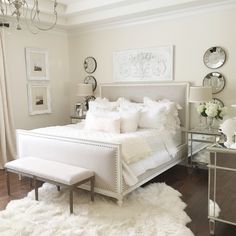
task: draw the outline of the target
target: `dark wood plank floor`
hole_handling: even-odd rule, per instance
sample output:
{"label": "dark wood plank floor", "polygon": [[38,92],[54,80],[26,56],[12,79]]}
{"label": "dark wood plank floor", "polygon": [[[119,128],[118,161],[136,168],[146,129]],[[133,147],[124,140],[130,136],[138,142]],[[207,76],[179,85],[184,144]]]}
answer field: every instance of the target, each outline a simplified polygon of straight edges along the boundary
{"label": "dark wood plank floor", "polygon": [[[169,185],[181,192],[183,196],[182,199],[187,205],[186,211],[192,220],[192,221],[188,226],[196,236],[209,236],[207,213],[207,181],[208,177],[207,170],[195,169],[191,171],[187,168],[183,166],[175,166],[169,170],[149,182],[164,182]],[[4,210],[9,200],[23,198],[27,193],[30,189],[29,182],[25,177],[20,181],[18,180],[18,176],[14,175],[15,174],[11,175],[11,182],[12,196],[10,197],[7,196],[4,171],[0,170],[0,209]],[[236,226],[220,223],[216,222],[216,236],[236,236]]]}

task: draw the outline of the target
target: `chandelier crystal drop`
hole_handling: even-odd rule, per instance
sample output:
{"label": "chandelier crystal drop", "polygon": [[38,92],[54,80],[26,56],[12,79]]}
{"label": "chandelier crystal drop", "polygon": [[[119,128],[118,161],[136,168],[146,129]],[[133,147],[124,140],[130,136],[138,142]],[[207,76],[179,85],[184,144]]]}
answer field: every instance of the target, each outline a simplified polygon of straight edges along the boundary
{"label": "chandelier crystal drop", "polygon": [[51,24],[47,26],[45,26],[42,22],[41,16],[44,14],[48,15],[48,13],[43,13],[40,9],[38,0],[0,0],[0,7],[1,15],[5,17],[9,16],[16,17],[17,27],[16,26],[17,31],[22,29],[21,24],[21,17],[24,17],[27,25],[29,29],[32,33],[37,33],[38,30],[46,31],[51,29],[56,25],[57,21],[57,0],[51,1],[53,5],[52,8],[52,12],[50,15],[54,18]]}

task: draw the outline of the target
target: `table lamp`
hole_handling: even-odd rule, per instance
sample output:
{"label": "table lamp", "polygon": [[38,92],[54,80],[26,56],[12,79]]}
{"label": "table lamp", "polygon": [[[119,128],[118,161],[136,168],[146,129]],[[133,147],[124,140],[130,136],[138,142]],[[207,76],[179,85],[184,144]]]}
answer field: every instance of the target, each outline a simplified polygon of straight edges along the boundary
{"label": "table lamp", "polygon": [[223,122],[220,127],[222,132],[225,134],[227,139],[225,143],[223,144],[228,148],[236,148],[235,140],[236,128],[236,117],[228,119]]}
{"label": "table lamp", "polygon": [[212,87],[207,87],[197,86],[193,86],[195,87],[190,87],[189,96],[189,102],[192,103],[198,103],[207,102],[212,100]]}
{"label": "table lamp", "polygon": [[[190,87],[189,93],[189,97],[188,102],[191,103],[196,103],[194,104],[198,105],[202,103],[208,102],[212,100],[212,87],[194,86],[192,87]],[[201,115],[199,115],[199,122],[198,126],[202,126],[201,117]]]}
{"label": "table lamp", "polygon": [[83,97],[84,101],[83,101],[81,109],[80,107],[79,116],[82,116],[84,111],[87,110],[88,110],[88,103],[91,98],[92,96],[93,98],[93,91],[92,84],[88,84],[80,83],[78,84],[77,85],[77,89],[76,96],[79,97]]}

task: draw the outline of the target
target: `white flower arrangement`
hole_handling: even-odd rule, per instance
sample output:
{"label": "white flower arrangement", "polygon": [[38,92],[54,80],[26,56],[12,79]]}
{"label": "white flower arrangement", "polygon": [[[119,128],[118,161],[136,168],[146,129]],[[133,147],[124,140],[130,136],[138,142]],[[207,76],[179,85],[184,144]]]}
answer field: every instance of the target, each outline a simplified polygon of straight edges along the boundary
{"label": "white flower arrangement", "polygon": [[197,108],[197,112],[202,116],[205,117],[209,117],[222,120],[224,116],[225,116],[227,112],[227,108],[225,107],[223,107],[216,103],[212,101],[208,102],[204,104],[200,104]]}

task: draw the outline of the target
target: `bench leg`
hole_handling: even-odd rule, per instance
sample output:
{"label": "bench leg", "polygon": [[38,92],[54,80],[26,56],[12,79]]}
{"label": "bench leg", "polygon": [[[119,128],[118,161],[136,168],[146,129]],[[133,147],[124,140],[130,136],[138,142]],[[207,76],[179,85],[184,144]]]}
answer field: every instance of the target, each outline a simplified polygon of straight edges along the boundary
{"label": "bench leg", "polygon": [[91,179],[91,201],[94,201],[94,189],[95,181],[95,177],[94,175]]}
{"label": "bench leg", "polygon": [[34,180],[35,192],[35,200],[38,201],[38,187],[37,180],[34,176]]}
{"label": "bench leg", "polygon": [[60,191],[60,187],[61,186],[57,185],[57,190]]}
{"label": "bench leg", "polygon": [[70,212],[72,215],[73,211],[73,189],[70,189]]}
{"label": "bench leg", "polygon": [[9,173],[6,169],[6,178],[7,188],[7,192],[10,197],[10,178]]}

